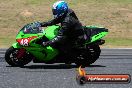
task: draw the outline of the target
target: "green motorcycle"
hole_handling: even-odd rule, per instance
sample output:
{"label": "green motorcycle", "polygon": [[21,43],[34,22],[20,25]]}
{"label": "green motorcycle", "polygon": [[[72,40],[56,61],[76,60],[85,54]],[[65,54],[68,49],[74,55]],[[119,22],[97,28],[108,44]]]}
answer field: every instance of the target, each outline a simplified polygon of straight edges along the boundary
{"label": "green motorcycle", "polygon": [[[78,66],[82,65],[84,66],[89,65],[93,63],[99,58],[101,51],[99,45],[101,45],[105,43],[105,40],[101,39],[108,34],[108,29],[104,28],[105,27],[89,26],[84,26],[84,38],[82,43],[82,38],[78,38],[74,44],[73,53],[75,53],[73,57],[75,58],[73,58],[65,59],[65,54],[64,56],[62,52],[57,49],[56,49],[51,46],[47,46],[45,47],[41,45],[42,43],[53,39],[58,33],[58,31],[61,27],[58,25],[48,26],[48,27],[44,29],[40,27],[38,28],[27,28],[33,24],[27,24],[19,31],[16,37],[16,43],[13,43],[11,47],[8,49],[7,50],[5,54],[5,59],[8,64],[12,66],[18,66],[20,67],[25,65],[32,61],[35,63],[44,63],[48,64],[59,63],[65,63],[67,64],[74,63]],[[62,47],[63,49],[63,46]]]}

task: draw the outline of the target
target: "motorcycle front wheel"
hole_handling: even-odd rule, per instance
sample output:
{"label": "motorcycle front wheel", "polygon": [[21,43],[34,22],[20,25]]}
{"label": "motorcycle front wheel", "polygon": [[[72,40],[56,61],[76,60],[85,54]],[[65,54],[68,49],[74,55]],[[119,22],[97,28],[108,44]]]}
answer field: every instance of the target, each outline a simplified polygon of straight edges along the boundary
{"label": "motorcycle front wheel", "polygon": [[6,51],[5,56],[5,61],[10,65],[14,67],[21,67],[29,63],[29,61],[30,63],[32,59],[30,54],[27,52],[21,57],[19,59],[17,56],[19,49],[11,47]]}

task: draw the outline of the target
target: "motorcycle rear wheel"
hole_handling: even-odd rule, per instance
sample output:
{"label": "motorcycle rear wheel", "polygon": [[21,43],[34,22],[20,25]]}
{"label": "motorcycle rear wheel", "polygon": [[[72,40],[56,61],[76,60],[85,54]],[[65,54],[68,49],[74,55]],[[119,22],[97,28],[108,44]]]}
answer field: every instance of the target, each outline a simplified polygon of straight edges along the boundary
{"label": "motorcycle rear wheel", "polygon": [[5,56],[5,61],[10,65],[14,67],[21,67],[29,63],[29,61],[30,63],[32,59],[30,54],[26,52],[24,56],[20,58],[17,58],[17,54],[19,49],[18,49],[11,47],[6,51]]}
{"label": "motorcycle rear wheel", "polygon": [[93,45],[91,46],[86,46],[87,50],[82,51],[80,55],[80,56],[77,57],[77,61],[74,63],[78,66],[84,66],[82,67],[88,66],[92,64],[99,58],[101,51],[99,45]]}

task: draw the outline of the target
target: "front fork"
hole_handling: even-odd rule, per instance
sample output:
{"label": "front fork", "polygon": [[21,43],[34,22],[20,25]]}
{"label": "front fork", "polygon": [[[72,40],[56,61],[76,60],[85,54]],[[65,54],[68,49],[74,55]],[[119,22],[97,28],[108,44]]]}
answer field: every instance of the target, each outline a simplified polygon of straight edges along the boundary
{"label": "front fork", "polygon": [[20,48],[19,50],[18,48],[17,56],[15,57],[20,58],[22,57],[26,54],[26,50],[24,48]]}
{"label": "front fork", "polygon": [[22,48],[19,44],[20,43],[15,42],[17,43],[12,44],[13,48],[18,49],[16,56],[18,58],[19,58],[23,57],[26,53],[26,49]]}

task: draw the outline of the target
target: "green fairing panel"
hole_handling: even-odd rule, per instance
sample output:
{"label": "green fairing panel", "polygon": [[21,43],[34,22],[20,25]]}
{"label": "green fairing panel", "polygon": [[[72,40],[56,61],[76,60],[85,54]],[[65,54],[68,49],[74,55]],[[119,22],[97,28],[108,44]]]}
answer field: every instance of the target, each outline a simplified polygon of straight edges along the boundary
{"label": "green fairing panel", "polygon": [[[23,47],[18,44],[19,43],[15,43],[12,45],[15,49],[16,48],[20,49],[18,48],[24,48],[34,56],[37,58],[35,59],[39,59],[37,60],[47,62],[49,61],[53,59],[54,59],[55,56],[58,55],[58,50],[55,49],[49,46],[47,47],[46,48],[38,44],[35,44],[31,43],[30,46],[26,47]],[[34,46],[35,46],[35,47],[34,48]]]}
{"label": "green fairing panel", "polygon": [[37,47],[26,47],[25,49],[30,52],[30,53],[36,57],[36,59],[38,59],[40,61],[48,62],[49,61],[53,59],[54,59],[54,57],[58,54],[58,50],[54,49],[51,47],[50,46],[45,48],[46,47],[39,46]]}
{"label": "green fairing panel", "polygon": [[17,42],[12,44],[13,48],[21,48],[21,47]]}
{"label": "green fairing panel", "polygon": [[24,37],[24,33],[21,31],[17,34],[16,39],[18,39],[22,38],[23,35]]}
{"label": "green fairing panel", "polygon": [[14,43],[12,46],[15,48],[24,48],[34,56],[35,56],[37,60],[47,62],[53,59],[54,59],[55,56],[58,55],[58,50],[55,49],[51,47],[50,46],[45,48],[46,47],[44,47],[39,44],[33,43],[35,41],[42,37],[42,36],[46,34],[44,33],[32,34],[28,34],[24,35],[23,32],[19,32],[19,33],[16,38],[17,39],[26,38],[34,36],[36,36],[38,37],[30,41],[30,45],[29,43],[30,46],[26,47],[27,46],[23,47],[25,46],[21,46],[17,43]]}
{"label": "green fairing panel", "polygon": [[49,26],[49,27],[45,29],[45,36],[50,40],[52,40],[58,33],[59,28],[60,30],[60,26],[52,25],[54,26]]}
{"label": "green fairing panel", "polygon": [[58,50],[53,48],[49,46],[50,47],[46,47],[47,51],[46,50],[47,54],[47,58],[46,56],[45,61],[49,61],[53,59],[55,59],[53,58],[59,54]]}
{"label": "green fairing panel", "polygon": [[93,42],[104,37],[104,36],[108,34],[108,32],[102,32],[92,37],[91,42]]}

